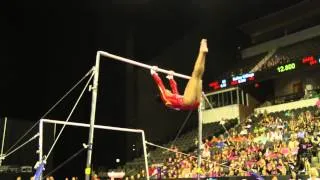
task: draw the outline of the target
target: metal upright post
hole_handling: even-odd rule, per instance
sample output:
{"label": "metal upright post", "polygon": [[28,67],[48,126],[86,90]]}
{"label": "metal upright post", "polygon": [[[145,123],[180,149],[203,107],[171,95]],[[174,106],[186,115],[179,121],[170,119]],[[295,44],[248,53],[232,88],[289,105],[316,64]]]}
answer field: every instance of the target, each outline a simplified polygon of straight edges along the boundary
{"label": "metal upright post", "polygon": [[85,180],[90,180],[91,174],[92,153],[93,146],[94,132],[95,117],[96,111],[96,107],[98,88],[99,69],[100,59],[100,54],[101,53],[97,52],[96,59],[96,64],[93,71],[94,75],[93,86],[91,87],[92,95],[91,111],[90,122],[89,136],[88,143],[87,157],[85,173]]}
{"label": "metal upright post", "polygon": [[[40,164],[43,163],[44,158],[43,157],[43,119],[40,119],[39,128],[39,136],[38,149],[39,147],[38,152],[39,153],[38,156],[39,157],[38,166],[42,165]],[[42,179],[42,174],[41,172],[40,179]]]}
{"label": "metal upright post", "polygon": [[236,95],[237,98],[237,104],[240,104],[239,93],[239,88],[237,86],[236,93],[237,97]]}
{"label": "metal upright post", "polygon": [[146,179],[148,180],[150,179],[149,176],[148,162],[147,155],[147,151],[146,144],[145,135],[144,131],[141,132],[142,136],[142,141],[144,156],[144,160],[146,171]]}
{"label": "metal upright post", "polygon": [[250,94],[246,93],[246,106],[249,106],[249,95]]}
{"label": "metal upright post", "polygon": [[198,174],[197,176],[198,180],[200,179],[200,172],[199,172],[201,168],[201,156],[202,148],[201,150],[202,142],[202,110],[203,102],[201,99],[200,104],[198,108]]}
{"label": "metal upright post", "polygon": [[241,97],[242,103],[240,104],[245,105],[244,98],[244,92],[245,91],[241,90]]}
{"label": "metal upright post", "polygon": [[4,126],[2,140],[1,150],[0,165],[1,167],[3,158],[4,157],[3,152],[5,140],[6,131],[7,117],[5,117],[4,120]]}

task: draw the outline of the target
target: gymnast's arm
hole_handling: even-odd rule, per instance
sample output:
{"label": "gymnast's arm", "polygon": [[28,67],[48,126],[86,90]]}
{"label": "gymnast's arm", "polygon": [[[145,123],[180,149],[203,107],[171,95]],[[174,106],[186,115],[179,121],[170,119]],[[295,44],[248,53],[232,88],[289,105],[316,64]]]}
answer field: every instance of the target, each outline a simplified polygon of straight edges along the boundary
{"label": "gymnast's arm", "polygon": [[174,80],[173,75],[173,73],[175,72],[171,71],[171,74],[167,75],[167,79],[169,79],[170,86],[173,94],[179,94],[179,93],[176,81]]}
{"label": "gymnast's arm", "polygon": [[154,70],[158,67],[153,67],[151,70],[151,74],[155,82],[159,88],[162,95],[165,95],[166,93],[166,89],[161,79],[158,75],[156,71]]}

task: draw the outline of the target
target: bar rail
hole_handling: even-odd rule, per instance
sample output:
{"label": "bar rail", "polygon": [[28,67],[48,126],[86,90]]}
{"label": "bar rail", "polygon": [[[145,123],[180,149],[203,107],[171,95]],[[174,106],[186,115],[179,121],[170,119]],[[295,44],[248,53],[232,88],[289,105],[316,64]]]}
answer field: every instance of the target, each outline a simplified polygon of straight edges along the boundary
{"label": "bar rail", "polygon": [[[122,57],[106,52],[102,51],[98,51],[98,55],[99,53],[101,56],[110,58],[127,63],[147,69],[149,69],[151,70],[154,66],[149,65],[142,63],[126,58]],[[173,76],[178,77],[184,79],[190,79],[191,77],[186,75],[174,72],[173,75]],[[160,72],[167,74],[171,74],[171,71],[165,69],[159,68],[158,67],[157,71]]]}

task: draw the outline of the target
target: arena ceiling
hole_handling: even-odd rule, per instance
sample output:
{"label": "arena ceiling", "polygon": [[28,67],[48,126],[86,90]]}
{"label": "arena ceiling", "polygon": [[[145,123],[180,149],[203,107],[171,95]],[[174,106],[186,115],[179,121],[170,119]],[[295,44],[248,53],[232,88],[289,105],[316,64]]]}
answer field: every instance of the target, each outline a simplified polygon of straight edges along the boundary
{"label": "arena ceiling", "polygon": [[[131,24],[134,26],[137,48],[137,53],[145,59],[149,59],[159,54],[168,46],[174,43],[177,39],[181,39],[185,34],[200,23],[214,24],[218,28],[225,26],[237,28],[239,25],[291,6],[303,0],[209,0],[93,0],[89,1],[85,0],[71,0],[65,1],[61,0],[51,1],[43,1],[39,0],[29,1],[21,0],[23,1],[5,1],[1,11],[10,14],[17,14],[18,19],[19,14],[22,16],[30,14],[34,14],[33,18],[49,16],[53,14],[61,13],[68,18],[68,16],[76,16],[80,13],[84,12],[95,17],[99,17],[99,21],[107,23],[110,22],[113,24]],[[144,54],[144,45],[156,41],[159,46],[147,54]],[[155,36],[155,34],[163,34],[160,36]]]}
{"label": "arena ceiling", "polygon": [[[222,29],[226,27],[237,28],[242,24],[281,10],[301,2],[302,0],[226,0],[153,0],[140,0],[136,1],[132,0],[122,0],[118,1],[114,0],[111,4],[113,16],[122,16],[125,22],[128,18],[131,23],[134,22],[136,29],[138,42],[138,46],[146,44],[150,44],[155,41],[158,43],[158,47],[154,47],[157,49],[145,55],[144,47],[138,49],[138,54],[142,53],[142,57],[149,59],[161,53],[165,48],[173,43],[178,39],[180,39],[189,31],[201,23],[209,24],[217,27],[217,29]],[[102,1],[99,2],[95,8],[101,10],[102,5]],[[154,34],[166,34],[163,36],[154,36]],[[103,10],[99,13],[105,13]]]}
{"label": "arena ceiling", "polygon": [[[122,30],[114,27],[120,25],[125,28],[127,24],[133,24],[135,33],[135,55],[141,59],[151,59],[158,55],[200,23],[214,24],[219,30],[228,27],[234,28],[244,23],[301,2],[301,0],[180,0],[57,0],[35,0],[31,1],[21,0],[9,0],[0,2],[0,19],[2,31],[0,35],[2,41],[0,49],[0,62],[2,82],[0,87],[3,91],[0,104],[0,114],[23,116],[27,118],[31,117],[37,117],[39,113],[45,111],[49,103],[54,101],[56,96],[52,97],[44,96],[51,93],[55,95],[64,93],[64,88],[54,87],[55,81],[60,80],[56,76],[62,77],[70,73],[68,67],[72,67],[76,64],[78,68],[73,68],[74,78],[83,72],[91,62],[92,55],[96,52],[97,48],[110,49],[114,46],[120,46],[117,50],[123,48],[120,44],[124,44],[125,38]],[[29,102],[36,102],[33,109],[27,109]],[[74,80],[69,76],[69,81],[62,87],[68,87]],[[79,52],[79,55],[70,56],[69,51]],[[28,88],[31,87],[50,87],[45,90],[39,88]],[[46,97],[47,99],[40,98],[35,101],[35,97]],[[42,75],[39,80],[38,73]],[[25,93],[20,93],[22,88]],[[148,47],[152,43],[152,48]],[[60,73],[56,73],[58,68]],[[32,114],[27,117],[26,114]]]}

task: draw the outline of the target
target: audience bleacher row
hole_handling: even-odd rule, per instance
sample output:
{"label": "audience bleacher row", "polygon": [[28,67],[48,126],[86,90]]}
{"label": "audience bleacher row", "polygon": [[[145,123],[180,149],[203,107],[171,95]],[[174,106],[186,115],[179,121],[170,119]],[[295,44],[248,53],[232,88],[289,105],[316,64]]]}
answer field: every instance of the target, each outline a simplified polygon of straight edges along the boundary
{"label": "audience bleacher row", "polygon": [[[195,178],[199,172],[202,177],[219,177],[248,176],[253,173],[261,174],[263,176],[283,176],[287,177],[299,175],[306,175],[315,174],[314,168],[310,167],[320,168],[320,134],[319,109],[315,106],[273,113],[256,114],[249,117],[248,119],[237,126],[229,130],[229,134],[225,133],[219,136],[217,134],[206,134],[203,144],[202,158],[201,167],[197,167],[197,164],[196,151],[191,152],[189,157],[178,153],[172,153],[166,152],[168,157],[162,156],[161,149],[154,152],[162,157],[154,161],[149,170],[150,175],[155,179],[160,178],[164,179],[169,178]],[[134,175],[126,177],[128,179],[135,179],[145,177],[145,171],[143,170]],[[220,134],[224,130],[216,124],[212,124],[211,130],[220,129]],[[179,147],[174,147],[175,151],[180,151]],[[230,128],[232,123],[226,125]],[[165,158],[165,160],[160,161],[161,158]],[[209,129],[206,133],[210,132]]]}
{"label": "audience bleacher row", "polygon": [[[196,149],[197,145],[196,143],[197,139],[198,132],[197,130],[193,130],[189,132],[185,134],[184,134],[174,142],[170,142],[164,145],[164,146],[169,148],[173,148],[172,144],[174,143],[174,147],[180,151],[185,152],[191,152]],[[137,170],[143,169],[144,167],[144,161],[143,157],[140,157],[135,159],[131,162],[127,162],[125,166],[122,168],[125,170],[126,174],[132,175],[137,173]],[[203,136],[206,137],[210,135],[217,135],[221,134],[225,131],[224,130],[222,126],[219,122],[215,122],[213,123],[205,124],[203,127]],[[173,154],[169,152],[165,152],[161,149],[158,148],[153,151],[149,152],[149,158],[153,164],[161,164],[165,158],[166,159],[167,159]],[[236,125],[238,120],[236,119],[232,119],[227,122],[224,126],[228,129]]]}

